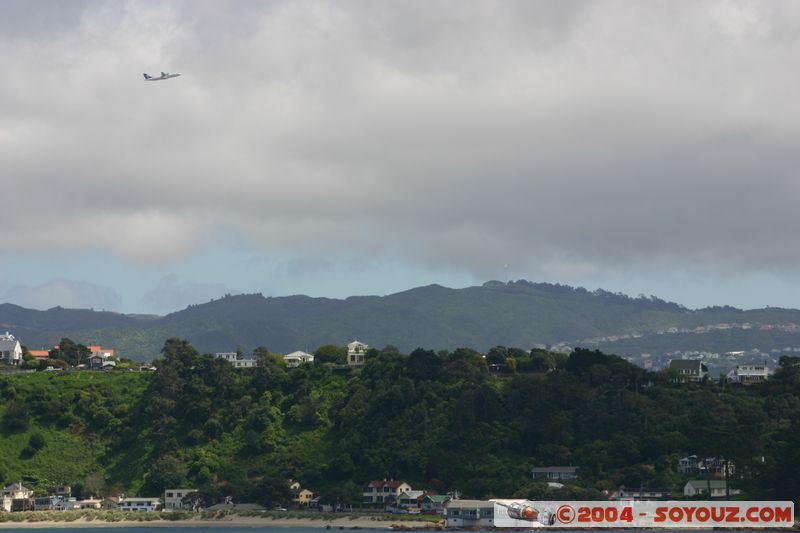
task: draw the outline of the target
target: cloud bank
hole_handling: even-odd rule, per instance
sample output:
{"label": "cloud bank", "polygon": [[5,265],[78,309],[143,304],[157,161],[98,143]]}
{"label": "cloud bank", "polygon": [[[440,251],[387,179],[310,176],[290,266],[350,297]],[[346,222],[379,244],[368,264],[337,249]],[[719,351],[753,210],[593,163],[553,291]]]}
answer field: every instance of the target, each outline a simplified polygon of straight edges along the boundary
{"label": "cloud bank", "polygon": [[23,307],[44,310],[59,306],[68,308],[93,309],[97,310],[120,311],[121,296],[113,289],[85,282],[62,279],[56,279],[39,285],[33,286],[15,285],[4,289],[1,293],[3,302],[12,302]]}
{"label": "cloud bank", "polygon": [[[487,278],[508,262],[532,272],[591,273],[685,269],[736,275],[763,271],[796,274],[800,248],[794,222],[800,161],[796,58],[800,49],[800,5],[792,2],[639,2],[614,0],[598,2],[217,2],[213,1],[53,3],[57,16],[32,16],[46,10],[26,2],[0,3],[0,56],[7,74],[0,81],[0,181],[13,194],[0,225],[6,251],[102,250],[142,264],[164,264],[192,253],[210,241],[232,235],[251,248],[302,258],[385,256],[429,268],[457,268]],[[141,72],[181,71],[183,76],[166,82],[143,83]],[[150,294],[151,304],[172,309],[174,304]]]}

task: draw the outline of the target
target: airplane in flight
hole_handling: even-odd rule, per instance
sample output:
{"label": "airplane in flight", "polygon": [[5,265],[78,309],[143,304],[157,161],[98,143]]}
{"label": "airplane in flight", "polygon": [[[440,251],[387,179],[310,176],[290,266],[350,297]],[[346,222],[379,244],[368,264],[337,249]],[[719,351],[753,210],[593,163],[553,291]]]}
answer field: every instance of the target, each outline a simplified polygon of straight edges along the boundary
{"label": "airplane in flight", "polygon": [[143,74],[145,81],[157,81],[164,80],[177,77],[181,75],[180,73],[172,74],[165,72],[161,72],[161,77],[153,77],[145,73]]}

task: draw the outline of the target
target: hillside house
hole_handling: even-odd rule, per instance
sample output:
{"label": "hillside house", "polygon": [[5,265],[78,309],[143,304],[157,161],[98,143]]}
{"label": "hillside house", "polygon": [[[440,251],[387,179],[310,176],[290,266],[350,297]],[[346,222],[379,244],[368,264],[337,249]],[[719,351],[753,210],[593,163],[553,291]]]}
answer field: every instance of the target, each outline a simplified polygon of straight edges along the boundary
{"label": "hillside house", "polygon": [[219,353],[215,353],[214,355],[219,358],[223,359],[227,361],[236,368],[253,368],[257,366],[257,360],[254,358],[246,358],[242,357],[236,352],[223,352]]}
{"label": "hillside house", "polygon": [[47,350],[30,350],[29,349],[28,354],[35,358],[38,361],[47,360],[49,357],[49,351]]}
{"label": "hillside house", "polygon": [[13,365],[17,365],[21,364],[23,354],[20,342],[10,333],[6,332],[4,335],[0,335],[0,362]]}
{"label": "hillside house", "polygon": [[716,479],[723,479],[734,474],[736,469],[733,461],[720,457],[716,457],[700,458],[694,454],[678,460],[677,469],[678,473],[685,474],[697,474],[712,477]]}
{"label": "hillside house", "polygon": [[703,460],[696,455],[690,455],[690,456],[679,459],[677,465],[677,472],[683,474],[691,474],[699,472],[703,466]]}
{"label": "hillside house", "polygon": [[629,489],[624,486],[620,486],[619,489],[610,495],[609,500],[630,500],[641,501],[664,500],[671,498],[672,491],[667,488],[653,488],[641,487],[634,489]]}
{"label": "hillside house", "polygon": [[373,504],[394,503],[400,495],[412,490],[411,486],[404,482],[399,480],[384,480],[370,481],[363,490],[363,494],[362,503],[369,505]]}
{"label": "hillside house", "polygon": [[92,355],[99,355],[107,359],[111,358],[115,358],[115,353],[114,349],[103,348],[102,346],[96,345],[91,345],[87,347]]}
{"label": "hillside house", "polygon": [[771,373],[766,361],[762,364],[750,364],[738,365],[727,374],[727,380],[732,383],[739,383],[746,384],[759,383],[768,379]]}
{"label": "hillside house", "polygon": [[679,382],[699,382],[709,374],[708,368],[702,361],[696,360],[670,360],[669,369],[677,372]]}
{"label": "hillside house", "polygon": [[532,478],[535,480],[544,480],[549,482],[564,483],[570,483],[578,480],[577,467],[569,466],[551,466],[547,467],[532,468]]}
{"label": "hillside house", "polygon": [[351,366],[361,366],[365,363],[366,357],[366,353],[369,348],[367,344],[355,340],[347,345],[347,364]]}
{"label": "hillside house", "polygon": [[88,362],[88,367],[92,370],[112,370],[116,368],[116,361],[110,360],[100,354],[96,354],[89,357]]}
{"label": "hillside house", "polygon": [[289,354],[283,356],[284,361],[287,367],[292,368],[298,367],[302,364],[313,363],[314,359],[314,355],[301,351],[296,351]]}

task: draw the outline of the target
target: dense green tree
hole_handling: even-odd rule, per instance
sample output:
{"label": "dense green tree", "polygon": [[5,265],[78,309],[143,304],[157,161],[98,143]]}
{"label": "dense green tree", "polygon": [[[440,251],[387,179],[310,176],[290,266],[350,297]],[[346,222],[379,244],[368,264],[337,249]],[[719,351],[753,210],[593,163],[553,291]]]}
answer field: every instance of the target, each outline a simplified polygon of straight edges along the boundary
{"label": "dense green tree", "polygon": [[347,348],[345,347],[329,344],[318,347],[314,354],[316,363],[329,363],[342,364],[346,363]]}
{"label": "dense green tree", "polygon": [[91,352],[87,346],[75,342],[68,338],[62,338],[57,346],[49,352],[49,359],[56,359],[64,361],[70,365],[75,366],[81,364],[87,364],[90,356]]}

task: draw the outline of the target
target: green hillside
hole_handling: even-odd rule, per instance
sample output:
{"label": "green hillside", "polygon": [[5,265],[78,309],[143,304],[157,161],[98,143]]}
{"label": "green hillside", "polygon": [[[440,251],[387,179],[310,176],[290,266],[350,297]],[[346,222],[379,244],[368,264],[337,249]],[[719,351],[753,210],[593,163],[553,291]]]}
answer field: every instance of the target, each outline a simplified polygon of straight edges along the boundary
{"label": "green hillside", "polygon": [[[361,485],[372,478],[402,478],[415,487],[440,492],[459,490],[467,497],[512,496],[602,499],[601,491],[623,485],[679,488],[687,479],[674,471],[677,459],[690,454],[731,459],[738,466],[732,483],[753,498],[796,499],[800,491],[800,370],[795,359],[784,359],[784,367],[766,384],[748,387],[714,384],[676,384],[668,373],[649,373],[617,357],[579,349],[570,356],[498,347],[484,357],[469,349],[438,352],[419,349],[409,354],[372,350],[364,368],[342,371],[319,363],[286,370],[280,358],[258,349],[259,368],[238,371],[222,359],[200,355],[185,341],[171,340],[165,345],[155,373],[46,373],[0,376],[0,476],[6,482],[23,479],[41,490],[60,482],[76,485],[83,491],[151,495],[173,486],[197,486],[210,502],[231,495],[236,501],[281,502],[286,496],[286,479],[297,479],[329,502],[359,502]],[[531,467],[567,464],[579,467],[581,483],[556,491],[530,480]]]}

